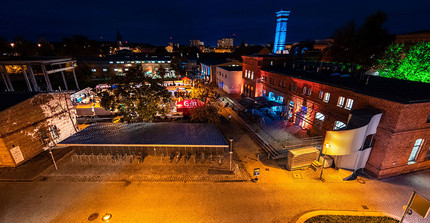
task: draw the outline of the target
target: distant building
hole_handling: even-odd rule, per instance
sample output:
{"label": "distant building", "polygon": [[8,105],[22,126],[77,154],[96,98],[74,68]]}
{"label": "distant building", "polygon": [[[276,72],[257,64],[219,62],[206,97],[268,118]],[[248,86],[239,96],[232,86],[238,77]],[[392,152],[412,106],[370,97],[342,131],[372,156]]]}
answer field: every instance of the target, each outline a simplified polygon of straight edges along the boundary
{"label": "distant building", "polygon": [[229,65],[227,66],[217,66],[216,69],[216,78],[218,87],[224,91],[228,94],[241,94],[242,92],[242,66],[236,65]]}
{"label": "distant building", "polygon": [[315,39],[314,44],[313,46],[314,50],[318,50],[322,51],[333,44],[334,42],[334,40],[332,39],[324,39],[320,40],[316,40]]}
{"label": "distant building", "polygon": [[68,93],[0,93],[0,99],[3,103],[0,103],[0,167],[15,167],[32,158],[50,147],[54,147],[59,142],[77,132],[76,112]]}
{"label": "distant building", "polygon": [[204,42],[202,42],[199,40],[190,40],[190,46],[193,47],[197,47],[204,46]]}
{"label": "distant building", "polygon": [[277,54],[281,54],[284,51],[286,43],[287,27],[287,23],[290,12],[291,11],[279,11],[275,14],[277,14],[277,23],[276,27],[275,40],[274,44],[273,53]]}
{"label": "distant building", "polygon": [[420,31],[422,32],[417,32],[405,34],[402,34],[396,35],[395,42],[398,43],[405,43],[430,42],[430,31]]}
{"label": "distant building", "polygon": [[224,38],[220,40],[218,40],[217,45],[217,49],[229,49],[233,48],[234,44],[233,46],[233,38]]}
{"label": "distant building", "polygon": [[[4,86],[4,91],[20,91],[37,92],[44,91],[51,92],[58,89],[59,90],[79,89],[77,78],[75,74],[76,61],[71,58],[43,57],[33,57],[29,58],[19,57],[10,57],[0,60],[0,65],[1,81],[4,83],[0,86],[0,90],[3,90],[2,86]],[[69,82],[75,82],[72,84]]]}
{"label": "distant building", "polygon": [[141,53],[143,54],[133,54],[132,56],[126,55],[115,55],[104,57],[90,57],[82,58],[78,59],[78,65],[88,64],[90,68],[94,79],[102,79],[107,80],[114,76],[122,76],[126,72],[133,67],[140,66],[148,77],[158,78],[159,69],[164,68],[168,77],[175,77],[176,72],[171,69],[171,61],[172,59],[170,55],[147,54]]}
{"label": "distant building", "polygon": [[224,54],[220,54],[224,56],[222,57],[210,56],[200,59],[200,66],[201,78],[203,78],[206,82],[215,83],[216,83],[216,72],[217,66],[225,66],[234,65],[241,66],[241,62],[229,58],[223,55],[226,55]]}

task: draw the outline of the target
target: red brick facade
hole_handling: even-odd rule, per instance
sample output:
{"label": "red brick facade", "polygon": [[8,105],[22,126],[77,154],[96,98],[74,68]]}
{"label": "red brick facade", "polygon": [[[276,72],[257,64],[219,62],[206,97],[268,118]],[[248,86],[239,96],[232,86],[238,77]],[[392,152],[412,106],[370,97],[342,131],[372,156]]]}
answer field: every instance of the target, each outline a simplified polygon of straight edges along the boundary
{"label": "red brick facade", "polygon": [[[351,110],[370,108],[382,111],[382,116],[376,133],[374,137],[373,146],[366,168],[369,173],[379,178],[383,178],[423,169],[430,168],[430,123],[429,119],[430,111],[430,102],[405,104],[359,93],[350,89],[298,78],[270,71],[266,71],[260,67],[253,64],[247,64],[256,57],[244,58],[243,70],[259,70],[260,81],[251,82],[244,77],[244,84],[254,83],[261,86],[261,92],[255,92],[255,96],[268,96],[269,92],[277,98],[279,96],[283,97],[286,110],[290,110],[293,114],[290,120],[306,129],[313,135],[325,135],[326,130],[333,130],[336,121],[347,122]],[[408,161],[415,143],[419,139],[424,139],[423,143],[414,161]],[[324,121],[317,120],[314,115],[318,112],[325,116]],[[346,103],[353,101],[351,109],[346,109]],[[326,93],[330,94],[328,102],[323,101]],[[342,105],[338,105],[339,97],[344,99]],[[301,113],[306,106],[306,113]]]}

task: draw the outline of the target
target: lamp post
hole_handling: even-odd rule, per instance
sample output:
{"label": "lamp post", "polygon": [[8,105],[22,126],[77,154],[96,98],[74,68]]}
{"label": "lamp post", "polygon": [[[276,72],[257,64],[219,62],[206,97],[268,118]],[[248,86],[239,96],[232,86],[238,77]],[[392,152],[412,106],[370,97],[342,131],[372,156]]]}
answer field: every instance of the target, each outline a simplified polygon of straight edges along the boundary
{"label": "lamp post", "polygon": [[[330,144],[326,143],[328,144],[325,144],[326,150],[324,155],[323,164],[322,162],[322,167],[320,175],[320,180],[323,181],[322,175],[323,177],[324,163],[325,165],[328,149],[330,148]],[[323,149],[324,151],[324,146]]]}
{"label": "lamp post", "polygon": [[229,140],[230,144],[229,147],[230,163],[229,168],[230,166],[230,172],[232,169],[232,163],[233,147],[233,137],[230,137]]}

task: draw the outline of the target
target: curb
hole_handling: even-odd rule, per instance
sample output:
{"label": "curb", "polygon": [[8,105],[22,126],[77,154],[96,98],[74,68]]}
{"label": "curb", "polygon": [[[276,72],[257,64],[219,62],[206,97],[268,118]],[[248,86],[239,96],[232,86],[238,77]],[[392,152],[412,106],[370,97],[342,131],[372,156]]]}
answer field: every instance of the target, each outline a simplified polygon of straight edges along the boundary
{"label": "curb", "polygon": [[385,217],[389,217],[393,218],[397,220],[397,216],[383,212],[371,211],[343,211],[323,210],[319,210],[317,211],[313,211],[306,213],[299,217],[300,218],[296,221],[294,222],[299,223],[303,223],[307,220],[313,217],[320,215],[339,215],[358,216],[366,216]]}

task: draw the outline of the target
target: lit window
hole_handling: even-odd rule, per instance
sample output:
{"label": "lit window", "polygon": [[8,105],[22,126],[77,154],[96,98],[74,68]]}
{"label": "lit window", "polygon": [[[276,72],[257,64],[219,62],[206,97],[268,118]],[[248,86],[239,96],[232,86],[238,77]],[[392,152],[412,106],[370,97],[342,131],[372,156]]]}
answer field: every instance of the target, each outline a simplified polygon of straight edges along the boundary
{"label": "lit window", "polygon": [[417,155],[418,155],[421,148],[423,144],[424,140],[423,139],[420,139],[416,140],[414,145],[412,151],[408,160],[409,164],[414,163],[416,161]]}
{"label": "lit window", "polygon": [[91,69],[92,72],[96,72],[96,69]]}
{"label": "lit window", "polygon": [[328,103],[328,102],[330,98],[330,93],[326,93],[325,92],[323,101],[327,103]]}
{"label": "lit window", "polygon": [[113,64],[113,61],[108,62],[111,64]]}
{"label": "lit window", "polygon": [[252,71],[251,75],[251,79],[255,78],[254,77],[254,71]]}
{"label": "lit window", "polygon": [[306,94],[307,90],[307,87],[304,86],[303,89],[303,94]]}
{"label": "lit window", "polygon": [[353,105],[354,100],[350,99],[347,99],[345,107],[345,109],[351,110]]}
{"label": "lit window", "polygon": [[319,91],[318,99],[322,99],[324,94],[324,92],[323,91]]}
{"label": "lit window", "polygon": [[122,63],[120,61],[116,61],[116,63]]}
{"label": "lit window", "polygon": [[313,88],[309,87],[308,92],[308,96],[310,96],[312,91],[312,89]]}
{"label": "lit window", "polygon": [[125,71],[128,71],[130,69],[126,68],[125,67]]}
{"label": "lit window", "polygon": [[102,70],[105,72],[108,70],[106,68]]}
{"label": "lit window", "polygon": [[345,102],[345,97],[340,96],[338,99],[337,106],[339,107],[343,107],[343,106]]}
{"label": "lit window", "polygon": [[336,121],[335,123],[334,130],[338,130],[343,128],[346,127],[346,124],[340,121]]}
{"label": "lit window", "polygon": [[273,61],[270,61],[270,65],[273,66]]}
{"label": "lit window", "polygon": [[325,117],[326,116],[321,113],[317,112],[315,116],[315,120],[316,119],[323,121],[324,121]]}
{"label": "lit window", "polygon": [[118,68],[114,68],[114,71],[118,71]]}

